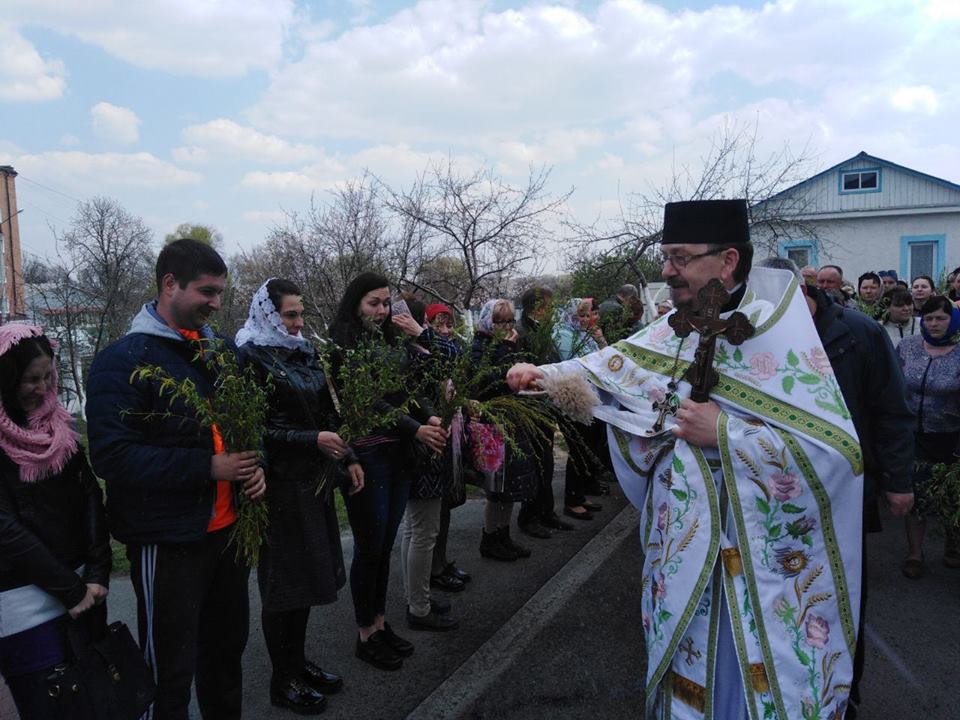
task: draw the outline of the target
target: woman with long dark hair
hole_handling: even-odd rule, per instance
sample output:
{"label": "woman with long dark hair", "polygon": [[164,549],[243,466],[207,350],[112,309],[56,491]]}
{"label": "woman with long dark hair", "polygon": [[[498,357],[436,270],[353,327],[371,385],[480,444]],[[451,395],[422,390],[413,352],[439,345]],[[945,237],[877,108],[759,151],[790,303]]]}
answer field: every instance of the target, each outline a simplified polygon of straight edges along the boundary
{"label": "woman with long dark hair", "polygon": [[254,294],[246,323],[235,338],[241,355],[256,368],[263,384],[270,386],[270,412],[264,441],[270,477],[266,498],[269,515],[268,535],[261,550],[258,580],[262,603],[262,627],[273,670],[270,685],[270,703],[303,714],[318,714],[325,709],[327,695],[341,691],[343,680],[305,657],[304,645],[311,606],[333,603],[346,580],[338,524],[332,491],[337,466],[341,464],[350,481],[349,494],[363,489],[363,471],[355,455],[335,432],[337,418],[324,371],[311,344],[302,334],[304,309],[300,289],[289,280],[271,278]]}
{"label": "woman with long dark hair", "polygon": [[9,324],[0,327],[0,543],[0,668],[23,718],[70,718],[58,711],[50,714],[46,679],[56,666],[72,659],[67,636],[67,624],[80,620],[80,630],[93,639],[105,630],[106,611],[111,555],[100,488],[89,466],[72,419],[57,399],[57,375],[52,347],[38,326]]}
{"label": "woman with long dark hair", "polygon": [[[930,479],[932,466],[939,463],[951,464],[957,462],[956,454],[960,437],[960,327],[960,312],[946,296],[934,296],[927,299],[921,308],[921,334],[904,338],[896,348],[906,378],[909,404],[917,417],[914,484],[916,502],[913,513],[906,517],[908,555],[902,566],[903,574],[912,579],[920,578],[925,571],[922,547],[926,524],[925,517],[934,511],[924,494],[925,485]],[[951,567],[960,567],[960,550],[956,546],[954,533],[948,533],[943,563]]]}
{"label": "woman with long dark hair", "polygon": [[[448,435],[425,401],[415,404],[415,415],[402,414],[390,424],[351,442],[365,473],[365,488],[360,492],[346,497],[345,502],[354,538],[354,555],[350,573],[350,582],[359,632],[356,645],[356,657],[380,669],[395,670],[401,668],[403,659],[413,653],[413,645],[396,634],[385,618],[387,586],[389,577],[391,551],[410,494],[411,474],[406,469],[404,454],[412,442],[421,442],[437,452],[442,452]],[[341,352],[334,352],[335,375],[346,361],[343,351],[367,344],[381,345],[384,362],[406,362],[406,351],[393,352],[403,339],[391,316],[391,295],[388,280],[379,274],[361,273],[348,285],[330,329],[331,338]],[[407,398],[386,396],[378,399],[374,411],[390,415]]]}

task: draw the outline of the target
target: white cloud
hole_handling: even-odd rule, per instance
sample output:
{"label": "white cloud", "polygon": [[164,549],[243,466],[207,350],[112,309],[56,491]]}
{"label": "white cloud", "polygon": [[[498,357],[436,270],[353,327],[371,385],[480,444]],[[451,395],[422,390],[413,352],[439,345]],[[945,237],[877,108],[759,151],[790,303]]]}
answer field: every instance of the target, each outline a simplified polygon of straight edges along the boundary
{"label": "white cloud", "polygon": [[136,143],[139,139],[139,129],[140,119],[132,110],[106,102],[99,102],[90,109],[93,131],[100,139],[116,144],[127,145]]}
{"label": "white cloud", "polygon": [[206,160],[209,154],[216,154],[235,159],[248,160],[269,164],[298,164],[323,159],[323,150],[310,145],[291,143],[277,136],[262,133],[252,127],[241,125],[229,119],[220,118],[208,122],[189,126],[182,131],[181,136],[187,147],[174,149],[175,157],[197,161],[198,157]]}
{"label": "white cloud", "polygon": [[0,36],[3,40],[0,44],[0,101],[45,101],[61,97],[66,87],[65,70],[63,63],[59,60],[45,59],[30,42],[17,32],[17,28],[9,23],[0,22]]}
{"label": "white cloud", "polygon": [[918,112],[930,115],[935,114],[939,107],[939,99],[935,91],[928,84],[919,86],[901,87],[895,90],[890,98],[891,105],[898,110],[905,112]]}
{"label": "white cloud", "polygon": [[241,219],[247,223],[271,227],[283,223],[288,214],[281,210],[251,210],[241,213]]}
{"label": "white cloud", "polygon": [[170,188],[198,184],[202,178],[199,174],[181,169],[146,152],[126,154],[112,152],[95,154],[76,151],[58,151],[38,154],[21,155],[16,159],[17,169],[26,176],[50,179],[53,184],[67,188],[77,193],[91,194],[91,188]]}
{"label": "white cloud", "polygon": [[251,70],[272,68],[282,59],[285,36],[294,19],[294,0],[146,0],[90,0],[80,3],[65,3],[60,0],[5,0],[4,15],[19,24],[46,27],[102,48],[114,56],[139,67],[163,70],[181,74],[211,77],[243,76]]}

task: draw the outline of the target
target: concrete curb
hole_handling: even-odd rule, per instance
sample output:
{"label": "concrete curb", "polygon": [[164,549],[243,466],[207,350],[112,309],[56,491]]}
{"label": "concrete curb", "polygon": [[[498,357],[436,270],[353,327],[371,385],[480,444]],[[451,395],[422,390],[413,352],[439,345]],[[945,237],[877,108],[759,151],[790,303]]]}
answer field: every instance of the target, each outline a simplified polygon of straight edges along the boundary
{"label": "concrete curb", "polygon": [[637,531],[641,514],[629,504],[615,518],[563,566],[507,623],[449,676],[407,716],[407,720],[441,720],[464,717],[489,686],[508,669],[513,661],[564,606],[582,585],[586,582],[627,536]]}

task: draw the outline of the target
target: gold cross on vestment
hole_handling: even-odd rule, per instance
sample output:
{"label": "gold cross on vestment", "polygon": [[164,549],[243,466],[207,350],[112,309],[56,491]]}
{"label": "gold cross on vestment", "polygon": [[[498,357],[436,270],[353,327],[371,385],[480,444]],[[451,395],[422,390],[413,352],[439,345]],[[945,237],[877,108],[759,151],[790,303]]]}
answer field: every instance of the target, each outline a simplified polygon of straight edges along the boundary
{"label": "gold cross on vestment", "polygon": [[719,375],[713,366],[717,340],[722,334],[731,345],[739,345],[754,335],[755,329],[744,314],[738,311],[723,320],[720,315],[730,296],[719,279],[713,278],[698,293],[700,308],[696,312],[684,306],[670,316],[668,322],[679,338],[685,338],[695,331],[699,333],[699,343],[692,363],[683,377],[692,385],[691,399],[697,402],[708,402],[710,389],[719,382]]}

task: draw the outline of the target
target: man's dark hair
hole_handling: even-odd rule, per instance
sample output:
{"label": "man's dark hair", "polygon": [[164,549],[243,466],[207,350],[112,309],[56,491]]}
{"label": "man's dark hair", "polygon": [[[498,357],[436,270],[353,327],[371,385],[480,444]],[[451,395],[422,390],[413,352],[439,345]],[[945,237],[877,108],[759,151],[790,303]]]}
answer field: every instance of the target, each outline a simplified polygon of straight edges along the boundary
{"label": "man's dark hair", "polygon": [[303,295],[300,289],[294,282],[289,280],[280,278],[273,278],[267,282],[267,290],[269,298],[279,314],[283,297],[290,295],[297,296]]}
{"label": "man's dark hair", "polygon": [[53,359],[54,354],[47,337],[42,335],[38,337],[28,337],[21,340],[0,357],[0,398],[7,416],[21,427],[26,425],[27,417],[17,398],[17,393],[23,374],[29,365],[34,359],[43,355]]}
{"label": "man's dark hair", "polygon": [[949,298],[943,295],[933,295],[924,302],[920,309],[920,315],[924,316],[930,313],[940,310],[950,316],[955,306]]}
{"label": "man's dark hair", "polygon": [[820,267],[818,273],[825,269],[835,269],[843,280],[844,275],[842,267],[832,264],[828,264]]}
{"label": "man's dark hair", "polygon": [[159,294],[163,277],[169,273],[176,279],[181,289],[185,289],[188,284],[204,274],[219,277],[227,275],[227,267],[219,253],[207,244],[190,238],[183,238],[171,242],[165,246],[158,256],[156,264],[156,281]]}
{"label": "man's dark hair", "polygon": [[913,304],[913,299],[911,293],[907,290],[896,285],[884,294],[884,298],[887,302],[888,307],[898,307]]}
{"label": "man's dark hair", "polygon": [[871,272],[867,272],[858,277],[857,290],[858,294],[864,280],[870,280],[876,283],[880,287],[882,287],[882,281],[880,277],[877,273]]}
{"label": "man's dark hair", "polygon": [[620,287],[616,294],[618,297],[623,298],[639,297],[639,293],[636,286],[630,283],[626,283]]}
{"label": "man's dark hair", "polygon": [[524,291],[519,299],[524,316],[536,310],[537,306],[553,298],[553,291],[547,287],[535,286]]}
{"label": "man's dark hair", "polygon": [[738,263],[733,272],[733,279],[738,283],[746,282],[748,278],[752,263],[754,248],[751,243],[733,243],[731,244],[709,244],[710,251],[718,251],[728,249],[734,249],[738,251],[739,255]]}

